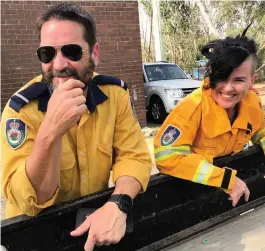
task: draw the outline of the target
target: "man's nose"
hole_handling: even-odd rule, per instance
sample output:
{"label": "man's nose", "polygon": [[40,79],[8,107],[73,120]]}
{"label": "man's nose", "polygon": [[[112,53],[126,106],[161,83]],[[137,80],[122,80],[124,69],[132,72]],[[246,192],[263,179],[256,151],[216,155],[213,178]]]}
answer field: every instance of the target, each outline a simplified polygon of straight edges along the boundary
{"label": "man's nose", "polygon": [[58,71],[62,71],[64,69],[68,66],[68,63],[67,58],[64,57],[60,51],[57,51],[57,53],[53,61],[53,68]]}

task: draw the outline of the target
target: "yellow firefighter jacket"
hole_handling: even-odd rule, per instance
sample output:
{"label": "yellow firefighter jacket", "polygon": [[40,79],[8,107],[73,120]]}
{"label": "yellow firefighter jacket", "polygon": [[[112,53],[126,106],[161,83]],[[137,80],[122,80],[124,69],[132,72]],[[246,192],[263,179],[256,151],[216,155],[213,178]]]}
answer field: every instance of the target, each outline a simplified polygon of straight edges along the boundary
{"label": "yellow firefighter jacket", "polygon": [[[37,204],[36,194],[26,175],[25,164],[32,151],[38,129],[44,118],[50,95],[46,85],[41,82],[41,76],[34,79],[12,96],[5,108],[2,117],[2,132],[1,136],[2,156],[2,187],[4,196],[7,200],[6,207],[6,217],[12,217],[20,214],[35,215],[48,206],[72,199],[102,190],[107,189],[111,171],[113,171],[113,183],[121,176],[130,176],[135,178],[142,184],[142,191],[146,190],[150,175],[151,167],[151,158],[145,140],[138,122],[132,112],[127,86],[121,81],[115,78],[101,75],[96,75],[87,96],[87,112],[82,114],[79,124],[73,127],[62,139],[63,144],[61,157],[61,170],[59,187],[52,198],[43,204]],[[114,166],[112,157],[113,149],[116,156]]]}
{"label": "yellow firefighter jacket", "polygon": [[257,95],[252,90],[239,104],[239,110],[237,118],[231,126],[227,112],[215,102],[211,96],[211,89],[205,90],[201,87],[183,99],[175,108],[167,118],[160,129],[154,140],[155,156],[157,167],[161,172],[172,176],[206,185],[222,188],[229,193],[234,186],[236,171],[229,168],[220,168],[212,164],[215,157],[236,153],[242,150],[249,141],[260,144],[265,152],[265,132],[264,113]]}

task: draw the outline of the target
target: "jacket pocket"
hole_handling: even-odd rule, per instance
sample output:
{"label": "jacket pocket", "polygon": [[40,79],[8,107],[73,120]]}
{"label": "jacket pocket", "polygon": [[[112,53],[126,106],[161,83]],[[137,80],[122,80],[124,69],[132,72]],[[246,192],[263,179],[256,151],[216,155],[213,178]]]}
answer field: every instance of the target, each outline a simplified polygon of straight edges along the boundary
{"label": "jacket pocket", "polygon": [[217,140],[209,139],[204,139],[203,143],[203,147],[205,152],[205,154],[215,155],[218,154],[219,150],[218,152],[218,145],[216,141]]}
{"label": "jacket pocket", "polygon": [[97,174],[98,180],[101,185],[99,185],[103,188],[108,186],[108,182],[110,177],[110,173],[112,168],[112,150],[105,147],[101,145],[98,145],[97,150],[97,155],[98,167]]}
{"label": "jacket pocket", "polygon": [[63,192],[67,192],[71,190],[74,185],[75,182],[77,182],[77,173],[76,162],[74,154],[71,152],[67,152],[69,153],[63,153],[61,157],[60,179],[60,190]]}
{"label": "jacket pocket", "polygon": [[107,149],[107,148],[101,145],[98,145],[97,150],[97,155],[99,162],[99,166],[100,166],[105,169],[105,168],[109,170],[111,169],[112,159],[112,151],[111,149]]}

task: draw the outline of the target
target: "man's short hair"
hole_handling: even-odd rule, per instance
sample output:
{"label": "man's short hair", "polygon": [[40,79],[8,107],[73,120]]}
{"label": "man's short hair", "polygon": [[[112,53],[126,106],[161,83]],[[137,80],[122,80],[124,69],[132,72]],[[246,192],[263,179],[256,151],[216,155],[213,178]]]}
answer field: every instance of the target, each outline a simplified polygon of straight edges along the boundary
{"label": "man's short hair", "polygon": [[209,87],[213,89],[215,88],[217,83],[228,79],[234,69],[240,66],[247,58],[251,57],[253,61],[252,73],[254,73],[256,69],[257,65],[257,45],[255,41],[245,36],[245,34],[250,25],[244,30],[241,36],[239,35],[235,37],[228,37],[224,39],[220,39],[212,41],[207,44],[202,48],[201,52],[205,57],[209,59],[208,69],[204,77],[209,77],[210,81]]}
{"label": "man's short hair", "polygon": [[39,33],[39,37],[40,35],[41,29],[43,24],[48,21],[53,19],[58,20],[68,20],[73,21],[79,23],[84,26],[84,38],[88,43],[90,48],[90,52],[91,54],[92,50],[93,47],[96,42],[96,26],[94,21],[91,15],[79,6],[73,3],[60,3],[60,4],[53,6],[43,13],[41,17],[37,19],[37,26]]}

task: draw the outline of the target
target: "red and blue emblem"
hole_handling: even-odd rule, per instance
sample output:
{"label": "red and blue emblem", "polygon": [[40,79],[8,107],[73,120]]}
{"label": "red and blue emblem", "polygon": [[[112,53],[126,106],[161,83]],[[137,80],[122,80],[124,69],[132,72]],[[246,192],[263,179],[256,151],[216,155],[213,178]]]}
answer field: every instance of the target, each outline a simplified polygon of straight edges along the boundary
{"label": "red and blue emblem", "polygon": [[170,125],[170,126],[167,127],[163,134],[161,138],[161,145],[164,146],[172,145],[180,136],[181,135],[181,131],[176,127]]}
{"label": "red and blue emblem", "polygon": [[20,147],[24,142],[26,138],[27,128],[26,124],[24,122],[17,118],[11,118],[6,121],[6,139],[9,145],[14,149],[16,149]]}

